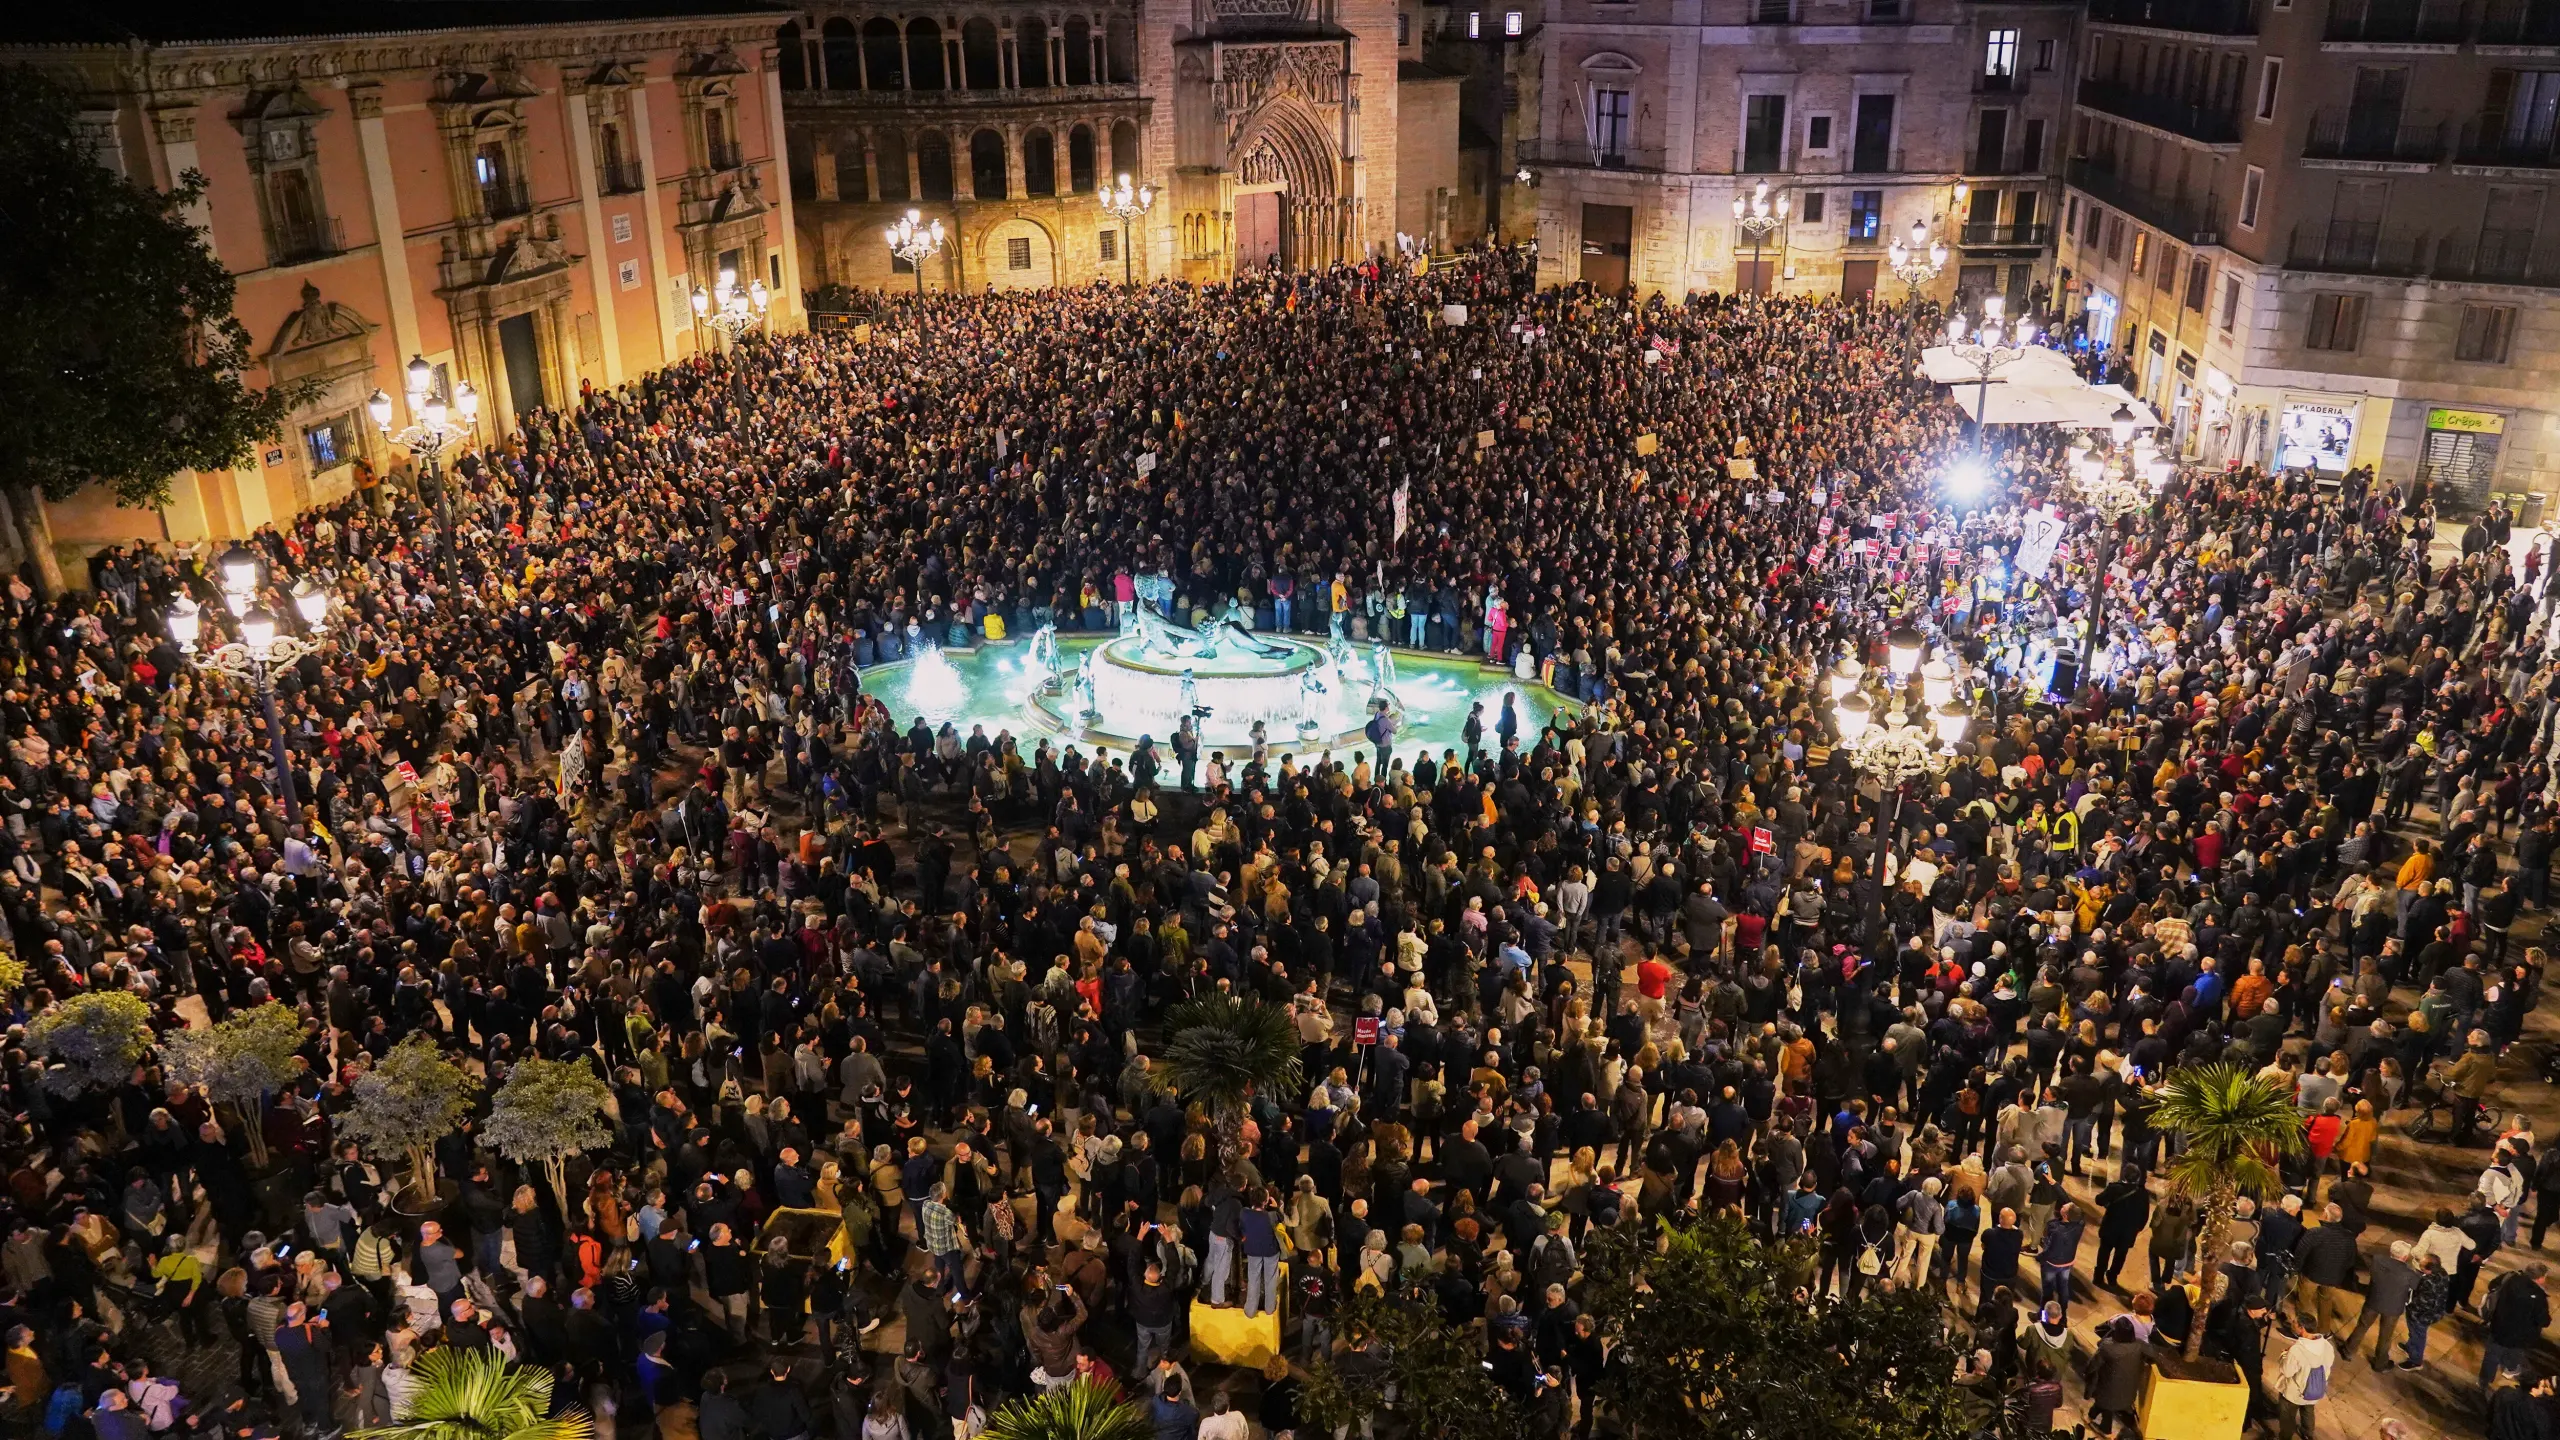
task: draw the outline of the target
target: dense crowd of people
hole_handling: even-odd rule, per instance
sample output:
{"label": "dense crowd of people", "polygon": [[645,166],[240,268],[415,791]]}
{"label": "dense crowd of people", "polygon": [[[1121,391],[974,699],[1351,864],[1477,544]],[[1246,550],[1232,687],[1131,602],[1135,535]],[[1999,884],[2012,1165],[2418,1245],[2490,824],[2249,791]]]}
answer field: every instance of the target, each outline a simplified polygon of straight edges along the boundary
{"label": "dense crowd of people", "polygon": [[[1353,1291],[1437,1308],[1542,1424],[1605,1435],[1611,1317],[1580,1310],[1578,1255],[1591,1230],[1699,1210],[1818,1246],[1820,1290],[1942,1293],[1970,1385],[2109,1430],[2132,1415],[2149,1355],[2190,1341],[2242,1366],[2256,1422],[2304,1435],[2348,1360],[2445,1371],[2445,1336],[2475,1337],[2488,1434],[2545,1434],[2543,1235],[2560,1209],[2560,1165],[2520,1121],[2482,1112],[2540,994],[2539,918],[2555,832],[2542,753],[2555,692],[2537,640],[2538,564],[2510,566],[2495,515],[2445,560],[2427,496],[2371,478],[2190,470],[2121,528],[2101,681],[2048,694],[2034,645],[2077,656],[2098,553],[2055,438],[1998,439],[1990,508],[1961,512],[1936,481],[1976,437],[1912,368],[1932,312],[1798,299],[1643,302],[1533,286],[1524,257],[1496,252],[1420,277],[1366,267],[1178,286],[900,299],[869,330],[758,339],[523,420],[452,466],[449,535],[434,503],[331,504],[251,536],[273,610],[308,583],[335,600],[326,635],[277,679],[292,803],[253,692],[190,664],[164,623],[183,596],[220,624],[214,548],[109,551],[80,593],[7,593],[0,918],[27,975],[21,1018],[86,991],[136,991],[167,1027],[276,1002],[304,1015],[307,1074],[262,1117],[277,1179],[254,1173],[241,1124],[146,1061],[113,1094],[60,1095],[21,1030],[1,1058],[12,1236],[0,1251],[7,1380],[23,1423],[123,1440],[185,1428],[313,1436],[387,1421],[436,1347],[486,1347],[552,1367],[607,1434],[690,1404],[704,1440],[966,1436],[1008,1397],[1101,1377],[1142,1400],[1165,1440],[1296,1434],[1305,1364],[1377,1362],[1332,1320]],[[1545,731],[1487,727],[1457,751],[1241,755],[1203,775],[1025,729],[966,737],[865,695],[864,672],[926,646],[1115,626],[1155,575],[1187,615],[1238,605],[1264,627],[1377,635],[1525,669],[1579,704]],[[401,1165],[334,1134],[360,1073],[422,1031],[494,1082],[523,1057],[585,1058],[614,1089],[614,1139],[554,1187],[456,1131],[435,1153],[449,1198],[426,1224],[392,1203]],[[2174,1068],[2225,1060],[2280,1079],[2304,1112],[2308,1145],[2249,1206],[2221,1273],[2200,1276],[2195,1202],[2165,1185],[2154,1094]],[[1973,727],[1955,762],[1887,797],[1832,739],[1827,672],[1909,624],[1965,662]],[[1305,1083],[1256,1097],[1236,1155],[1149,1059],[1167,1005],[1222,993],[1288,1007]],[[2382,1205],[2372,1169],[2385,1124],[2443,1096],[2494,1163],[2425,1151],[2420,1214]],[[1281,1317],[1285,1349],[1259,1377],[1191,1354],[1193,1303]],[[186,1397],[141,1338],[156,1325],[238,1353],[237,1389]],[[2029,506],[2075,517],[2054,568],[1987,587]],[[812,1257],[777,1212],[840,1213],[845,1262]]]}

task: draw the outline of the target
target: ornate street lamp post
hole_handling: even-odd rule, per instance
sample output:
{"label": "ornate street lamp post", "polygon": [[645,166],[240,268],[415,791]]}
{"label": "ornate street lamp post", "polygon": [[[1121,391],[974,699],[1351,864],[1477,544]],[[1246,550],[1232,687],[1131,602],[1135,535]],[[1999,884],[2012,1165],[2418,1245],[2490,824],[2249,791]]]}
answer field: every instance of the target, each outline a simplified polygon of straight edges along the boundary
{"label": "ornate street lamp post", "polygon": [[753,280],[743,291],[737,286],[735,270],[724,269],[719,272],[715,288],[709,291],[697,284],[691,294],[691,304],[698,323],[717,331],[734,345],[745,333],[763,323],[769,310],[770,293],[761,279]]}
{"label": "ornate street lamp post", "polygon": [[1760,281],[1762,248],[1767,239],[1783,227],[1789,214],[1790,204],[1788,197],[1782,194],[1772,197],[1769,185],[1765,181],[1756,183],[1751,196],[1735,195],[1732,204],[1734,217],[1739,228],[1750,241],[1752,248],[1752,265],[1755,284]]}
{"label": "ornate street lamp post", "polygon": [[404,380],[410,414],[417,418],[413,424],[395,432],[392,428],[392,401],[379,387],[367,399],[368,416],[389,442],[407,449],[422,462],[426,479],[433,483],[440,531],[441,568],[448,588],[456,583],[456,533],[450,483],[440,465],[444,452],[467,438],[476,420],[480,397],[468,382],[457,382],[451,407],[434,392],[434,368],[419,355],[406,366]]}
{"label": "ornate street lamp post", "polygon": [[[1890,838],[1898,824],[1903,787],[1914,779],[1943,773],[1953,762],[1971,717],[1955,698],[1962,677],[1944,658],[1923,665],[1926,639],[1906,624],[1888,636],[1885,697],[1881,724],[1876,703],[1859,689],[1863,675],[1855,660],[1845,660],[1826,675],[1835,727],[1850,765],[1876,781],[1883,797],[1873,865],[1874,897],[1867,915],[1866,937],[1872,945],[1885,923],[1884,881]],[[1926,728],[1909,720],[1901,699],[1915,673],[1921,682],[1924,703],[1929,706]]]}
{"label": "ornate street lamp post", "polygon": [[920,300],[925,292],[922,274],[924,263],[941,250],[944,243],[944,230],[939,218],[926,224],[917,210],[911,209],[898,222],[886,228],[885,239],[894,257],[907,263],[914,274],[917,295]]}
{"label": "ornate street lamp post", "polygon": [[1927,222],[1916,219],[1911,224],[1908,242],[1896,238],[1887,248],[1888,263],[1893,273],[1905,282],[1909,292],[1907,299],[1917,300],[1921,290],[1942,273],[1949,255],[1947,246],[1935,237]]}
{"label": "ornate street lamp post", "polygon": [[2082,684],[2096,683],[2095,659],[2105,624],[2106,581],[2117,547],[2121,521],[2150,508],[2174,471],[2174,464],[2154,448],[2129,404],[2119,406],[2108,427],[2104,452],[2089,444],[2074,446],[2066,466],[2074,495],[2099,519],[2087,630],[2081,661]]}
{"label": "ornate street lamp post", "polygon": [[2037,327],[2031,319],[2005,321],[2005,299],[1993,294],[1981,300],[1981,320],[1970,324],[1961,314],[1950,318],[1946,331],[1947,348],[1958,360],[1974,371],[1977,385],[1977,413],[1975,418],[1977,450],[1987,429],[1987,389],[1995,372],[2022,357],[2037,335]]}
{"label": "ornate street lamp post", "polygon": [[198,647],[203,618],[199,607],[183,596],[166,614],[170,635],[197,667],[249,681],[260,701],[271,743],[271,760],[277,776],[278,798],[289,820],[299,810],[290,752],[275,697],[272,671],[296,663],[319,648],[318,636],[324,634],[331,601],[328,592],[307,581],[294,592],[294,608],[314,639],[280,632],[277,617],[256,601],[264,565],[254,553],[234,545],[217,565],[224,603],[237,622],[239,639],[202,652]]}
{"label": "ornate street lamp post", "polygon": [[1130,174],[1120,173],[1115,186],[1104,186],[1099,193],[1100,204],[1105,214],[1118,220],[1121,226],[1121,248],[1124,265],[1124,285],[1134,285],[1132,249],[1133,222],[1151,207],[1154,194],[1151,186],[1139,185],[1133,189]]}

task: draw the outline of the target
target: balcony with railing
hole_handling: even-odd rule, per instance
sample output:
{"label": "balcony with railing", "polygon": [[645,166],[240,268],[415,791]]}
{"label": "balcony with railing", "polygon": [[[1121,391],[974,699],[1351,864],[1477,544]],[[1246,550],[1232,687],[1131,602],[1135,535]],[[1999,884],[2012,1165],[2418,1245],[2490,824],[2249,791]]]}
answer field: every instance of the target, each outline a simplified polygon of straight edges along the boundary
{"label": "balcony with railing", "polygon": [[525,215],[532,208],[527,184],[521,176],[507,176],[481,180],[478,187],[484,214],[491,220]]}
{"label": "balcony with railing", "polygon": [[2446,117],[2434,115],[2399,115],[2371,109],[2329,108],[2315,112],[2301,154],[2306,161],[2324,161],[2427,165],[2442,161],[2450,151],[2454,128]]}
{"label": "balcony with railing", "polygon": [[2323,33],[2323,45],[2448,47],[2460,44],[2468,28],[2466,0],[2332,0]]}
{"label": "balcony with railing", "polygon": [[2524,229],[2484,228],[2476,237],[2447,235],[2438,240],[2430,273],[2438,279],[2484,283],[2552,285],[2560,282],[2560,260],[2548,255],[2536,257],[2535,233]]}
{"label": "balcony with railing", "polygon": [[606,156],[600,164],[600,177],[604,194],[621,194],[636,193],[645,188],[640,169],[635,159],[627,156]]}
{"label": "balcony with railing", "polygon": [[1973,87],[1974,93],[1986,95],[2017,96],[2027,94],[2031,88],[2031,74],[2013,69],[2009,71],[1980,73],[1975,76]]}
{"label": "balcony with railing", "polygon": [[2080,106],[2154,129],[2213,146],[2237,145],[2240,132],[2237,111],[2181,100],[2171,96],[2144,93],[2120,82],[2096,79],[2081,80],[2076,101]]}
{"label": "balcony with railing", "polygon": [[2255,0],[2092,0],[2088,14],[2093,23],[2218,36],[2249,36],[2258,33],[2259,13]]}
{"label": "balcony with railing", "polygon": [[1625,144],[1595,144],[1581,139],[1523,142],[1519,147],[1519,160],[1523,165],[1565,168],[1659,172],[1664,168],[1666,153],[1662,147],[1644,147]]}
{"label": "balcony with railing", "polygon": [[2040,222],[1966,222],[1959,228],[1958,243],[1961,248],[1976,249],[2033,247],[2042,248],[2052,240],[2052,225]]}
{"label": "balcony with railing", "polygon": [[2189,245],[2209,245],[2221,242],[2219,196],[2208,195],[2199,199],[2182,196],[2161,196],[2092,161],[2073,160],[2067,170],[2067,182],[2101,204],[2110,206]]}
{"label": "balcony with railing", "polygon": [[734,171],[744,167],[742,147],[733,142],[708,144],[705,153],[709,169],[716,172]]}
{"label": "balcony with railing", "polygon": [[2560,0],[2487,0],[2480,8],[2474,39],[2483,46],[2517,46],[2560,49]]}
{"label": "balcony with railing", "polygon": [[2463,165],[2531,169],[2560,169],[2560,127],[2513,127],[2503,122],[2494,125],[2485,120],[2477,119],[2464,124],[2454,154],[2455,163]]}
{"label": "balcony with railing", "polygon": [[278,220],[271,225],[269,240],[270,264],[278,266],[306,263],[342,254],[347,249],[341,224],[335,217],[321,216],[294,220]]}
{"label": "balcony with railing", "polygon": [[2379,221],[2335,221],[2297,225],[2290,234],[2285,263],[2287,269],[2320,273],[2390,277],[2410,277],[2426,273],[2434,248],[2425,235],[2408,232],[2387,232]]}

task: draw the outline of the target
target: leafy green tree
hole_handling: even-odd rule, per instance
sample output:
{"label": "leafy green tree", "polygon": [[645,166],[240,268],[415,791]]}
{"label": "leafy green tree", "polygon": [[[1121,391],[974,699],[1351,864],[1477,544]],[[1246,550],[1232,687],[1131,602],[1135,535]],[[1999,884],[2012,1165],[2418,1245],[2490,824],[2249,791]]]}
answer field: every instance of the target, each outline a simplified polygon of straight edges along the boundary
{"label": "leafy green tree", "polygon": [[128,990],[104,990],[75,995],[50,1007],[30,1024],[27,1036],[35,1053],[50,1062],[41,1077],[44,1086],[58,1094],[74,1096],[123,1084],[154,1043],[149,1005]]}
{"label": "leafy green tree", "polygon": [[1243,1164],[1243,1128],[1248,1106],[1255,1095],[1288,1091],[1301,1082],[1302,1062],[1295,1018],[1287,1008],[1221,994],[1173,1006],[1166,1019],[1168,1042],[1155,1070],[1163,1082],[1189,1102],[1201,1103],[1214,1123],[1224,1165],[1231,1173]]}
{"label": "leafy green tree", "polygon": [[1146,1407],[1119,1397],[1116,1390],[1081,1378],[1061,1390],[1017,1398],[992,1413],[980,1440],[1153,1440],[1154,1430]]}
{"label": "leafy green tree", "polygon": [[245,386],[240,375],[256,363],[250,335],[233,314],[235,281],[186,216],[204,193],[204,177],[189,171],[169,193],[134,183],[99,164],[77,126],[77,101],[32,69],[0,68],[0,312],[0,479],[48,590],[62,583],[41,498],[64,499],[93,480],[108,485],[121,503],[148,507],[165,502],[174,472],[234,465],[259,441],[277,436],[294,395]]}
{"label": "leafy green tree", "polygon": [[609,1143],[613,1134],[604,1116],[610,1095],[604,1082],[587,1063],[529,1058],[517,1063],[493,1098],[492,1109],[482,1131],[487,1141],[510,1160],[541,1165],[561,1206],[570,1206],[564,1170],[570,1157]]}
{"label": "leafy green tree", "polygon": [[590,1415],[575,1408],[552,1415],[553,1372],[539,1365],[517,1365],[495,1350],[446,1347],[427,1352],[414,1366],[415,1385],[390,1424],[349,1431],[347,1440],[592,1440],[594,1428]]}
{"label": "leafy green tree", "polygon": [[[2282,1188],[2281,1159],[2304,1148],[2305,1117],[2284,1087],[2235,1064],[2215,1064],[2172,1069],[2158,1089],[2151,1124],[2163,1134],[2179,1137],[2180,1150],[2162,1170],[2171,1190],[2196,1200],[2198,1215],[2198,1252],[2210,1302],[2219,1286],[2229,1228],[2241,1195],[2269,1196]],[[2191,1325],[2186,1354],[2191,1358],[2199,1352],[2204,1326]]]}
{"label": "leafy green tree", "polygon": [[265,1004],[238,1011],[212,1027],[174,1032],[165,1043],[165,1059],[170,1077],[179,1084],[199,1088],[215,1103],[229,1107],[242,1124],[253,1162],[264,1167],[270,1157],[261,1131],[268,1098],[291,1084],[303,1070],[300,1050],[306,1036],[298,1012],[282,1004]]}
{"label": "leafy green tree", "polygon": [[1340,1359],[1320,1358],[1310,1366],[1299,1404],[1307,1433],[1331,1434],[1375,1415],[1380,1433],[1424,1440],[1513,1440],[1529,1431],[1511,1396],[1488,1372],[1483,1346],[1466,1331],[1448,1325],[1435,1306],[1407,1304],[1387,1296],[1356,1292],[1344,1299],[1337,1316],[1338,1333],[1351,1347]]}
{"label": "leafy green tree", "polygon": [[338,1117],[339,1130],[377,1155],[402,1154],[409,1164],[409,1193],[423,1201],[434,1197],[433,1145],[455,1129],[469,1113],[480,1082],[442,1054],[423,1032],[411,1034],[353,1083],[350,1106]]}
{"label": "leafy green tree", "polygon": [[1946,1339],[1938,1298],[1925,1293],[1868,1290],[1853,1302],[1813,1294],[1812,1255],[1803,1240],[1768,1245],[1734,1217],[1718,1214],[1683,1225],[1664,1222],[1653,1232],[1594,1229],[1586,1243],[1584,1305],[1616,1347],[1602,1389],[1604,1403],[1641,1437],[1695,1437],[1708,1440],[1954,1440],[1969,1431],[1965,1392],[1954,1383],[1956,1357]]}

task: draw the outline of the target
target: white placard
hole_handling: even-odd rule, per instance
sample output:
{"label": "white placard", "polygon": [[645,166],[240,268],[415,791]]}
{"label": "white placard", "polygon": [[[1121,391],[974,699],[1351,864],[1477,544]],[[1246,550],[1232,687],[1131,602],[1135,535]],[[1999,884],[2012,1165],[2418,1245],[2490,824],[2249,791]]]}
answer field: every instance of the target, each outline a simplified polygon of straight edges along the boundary
{"label": "white placard", "polygon": [[2021,537],[2014,564],[2021,575],[2040,578],[2048,568],[2065,532],[2064,522],[2047,508],[2027,512],[2022,520]]}
{"label": "white placard", "polygon": [[1469,310],[1466,305],[1453,303],[1442,306],[1441,317],[1444,324],[1453,327],[1463,326],[1468,323]]}
{"label": "white placard", "polygon": [[1154,451],[1140,454],[1136,462],[1135,468],[1137,475],[1144,476],[1152,473],[1157,466],[1157,457]]}

